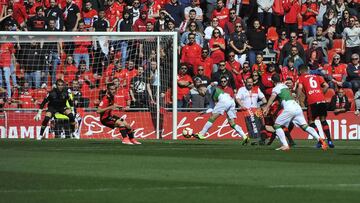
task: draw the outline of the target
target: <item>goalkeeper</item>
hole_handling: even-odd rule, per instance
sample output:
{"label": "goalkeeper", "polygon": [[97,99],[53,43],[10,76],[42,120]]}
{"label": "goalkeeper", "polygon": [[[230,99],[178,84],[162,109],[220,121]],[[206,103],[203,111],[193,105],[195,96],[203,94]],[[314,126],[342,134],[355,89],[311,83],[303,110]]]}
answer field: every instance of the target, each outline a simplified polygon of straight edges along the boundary
{"label": "goalkeeper", "polygon": [[202,112],[202,114],[207,113],[212,113],[206,124],[200,132],[193,136],[199,139],[205,139],[205,135],[212,126],[215,121],[218,117],[226,112],[229,124],[243,139],[242,144],[244,145],[249,142],[249,137],[247,137],[247,133],[245,133],[240,126],[236,124],[234,120],[236,117],[235,103],[233,98],[228,94],[223,92],[224,91],[217,87],[217,82],[212,82],[208,87],[202,84],[197,87],[198,92],[202,96],[208,96],[210,105],[208,110]]}
{"label": "goalkeeper", "polygon": [[39,108],[37,115],[33,118],[37,121],[41,120],[41,116],[42,110],[47,103],[48,103],[48,108],[46,112],[44,120],[42,122],[40,134],[40,138],[41,140],[44,136],[44,132],[48,124],[48,123],[53,116],[55,116],[55,113],[60,113],[65,115],[69,118],[71,129],[71,133],[73,134],[74,133],[76,124],[75,119],[72,96],[71,91],[66,88],[65,85],[64,81],[60,79],[59,78],[56,82],[56,87],[55,87],[48,93],[46,98],[44,99],[40,105],[40,110]]}

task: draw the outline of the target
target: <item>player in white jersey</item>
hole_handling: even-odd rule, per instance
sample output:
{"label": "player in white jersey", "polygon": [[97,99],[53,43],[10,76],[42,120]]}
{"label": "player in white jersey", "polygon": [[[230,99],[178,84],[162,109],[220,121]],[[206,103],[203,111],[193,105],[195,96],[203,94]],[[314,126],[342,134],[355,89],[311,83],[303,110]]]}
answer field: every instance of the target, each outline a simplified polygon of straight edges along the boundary
{"label": "player in white jersey", "polygon": [[236,117],[235,103],[233,98],[222,90],[216,87],[216,83],[214,82],[207,87],[205,85],[201,85],[197,88],[200,95],[204,96],[209,93],[210,103],[210,108],[202,113],[212,113],[212,114],[203,128],[200,132],[193,136],[199,139],[205,139],[205,135],[212,126],[215,121],[218,117],[226,112],[229,124],[243,139],[242,144],[245,145],[250,141],[249,138],[239,125],[236,124],[234,120]]}
{"label": "player in white jersey", "polygon": [[283,112],[276,118],[275,122],[274,127],[276,134],[279,138],[282,144],[282,146],[276,150],[282,150],[286,151],[290,149],[286,139],[285,134],[281,126],[288,127],[291,121],[302,129],[310,134],[321,143],[322,149],[325,150],[327,149],[327,146],[323,139],[319,136],[315,129],[309,126],[306,121],[301,107],[293,98],[289,89],[285,84],[281,83],[280,74],[274,74],[271,79],[275,86],[272,91],[272,94],[264,110],[264,114],[267,114],[271,105],[277,97],[280,99],[281,104],[283,108]]}

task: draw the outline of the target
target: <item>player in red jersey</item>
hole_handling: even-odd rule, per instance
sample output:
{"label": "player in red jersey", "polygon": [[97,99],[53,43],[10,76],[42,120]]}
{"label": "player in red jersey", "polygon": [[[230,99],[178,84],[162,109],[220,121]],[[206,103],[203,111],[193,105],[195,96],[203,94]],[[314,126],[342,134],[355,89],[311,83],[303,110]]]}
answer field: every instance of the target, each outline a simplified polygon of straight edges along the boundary
{"label": "player in red jersey", "polygon": [[[326,92],[329,87],[322,77],[317,75],[313,75],[308,73],[309,69],[306,65],[301,65],[299,68],[301,74],[298,80],[298,89],[297,95],[300,95],[301,92],[304,91],[306,95],[307,105],[308,103],[308,108],[307,112],[309,125],[315,129],[318,133],[318,130],[314,122],[317,117],[320,119],[323,131],[327,138],[328,144],[330,148],[334,148],[333,140],[332,142],[328,124],[326,120],[327,112],[327,105],[325,99],[324,93]],[[317,147],[321,147],[321,144],[318,143]]]}
{"label": "player in red jersey", "polygon": [[102,124],[108,127],[113,129],[115,128],[119,128],[119,130],[123,138],[122,143],[124,144],[131,145],[135,145],[142,144],[134,138],[134,134],[133,130],[129,124],[123,119],[115,115],[112,115],[112,110],[121,109],[123,108],[114,103],[114,96],[116,92],[116,87],[114,83],[110,83],[108,84],[107,85],[107,92],[100,103],[97,111],[100,115],[100,120]]}

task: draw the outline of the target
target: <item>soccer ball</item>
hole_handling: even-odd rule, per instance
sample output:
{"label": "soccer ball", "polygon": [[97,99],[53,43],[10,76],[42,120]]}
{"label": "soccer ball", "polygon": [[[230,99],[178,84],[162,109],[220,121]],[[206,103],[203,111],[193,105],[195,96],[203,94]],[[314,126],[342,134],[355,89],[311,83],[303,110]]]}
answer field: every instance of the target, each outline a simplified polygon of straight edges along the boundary
{"label": "soccer ball", "polygon": [[191,138],[191,137],[193,133],[193,129],[187,127],[187,128],[184,129],[182,133],[182,135],[186,138]]}

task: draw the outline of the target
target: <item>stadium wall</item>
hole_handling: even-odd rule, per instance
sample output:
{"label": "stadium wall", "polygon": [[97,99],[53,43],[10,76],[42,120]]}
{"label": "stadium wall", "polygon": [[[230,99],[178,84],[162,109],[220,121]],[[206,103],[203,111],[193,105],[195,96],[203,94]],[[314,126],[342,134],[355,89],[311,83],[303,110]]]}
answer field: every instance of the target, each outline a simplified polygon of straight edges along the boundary
{"label": "stadium wall", "polygon": [[[19,139],[34,139],[37,134],[39,134],[41,122],[37,122],[33,120],[35,112],[13,111],[5,111],[5,118],[0,118],[0,138]],[[331,134],[335,140],[360,140],[360,119],[352,112],[347,112],[339,115],[329,112],[328,118]],[[80,135],[81,139],[116,139],[121,138],[119,132],[103,126],[100,122],[98,115],[94,112],[82,112],[82,122],[80,127],[81,133]],[[151,116],[149,112],[115,112],[115,114],[120,115],[128,121],[135,129],[135,137],[142,139],[156,139],[156,134],[151,120]],[[202,116],[195,112],[178,112],[178,139],[184,139],[181,135],[182,128],[191,127],[196,132],[200,130],[208,119],[208,115]],[[207,137],[209,139],[237,139],[240,137],[227,124],[226,117],[222,115],[214,124]],[[299,128],[295,128],[291,134],[296,139],[312,139],[312,137],[303,132]],[[170,122],[165,122],[164,128],[163,139],[172,139],[172,127]],[[245,130],[245,126],[244,112],[238,112],[238,117],[237,121]],[[172,112],[165,112],[165,119],[172,119]],[[55,136],[47,131],[47,137],[51,139]],[[321,129],[320,121],[316,121],[317,126]],[[322,132],[320,135],[323,136]]]}

